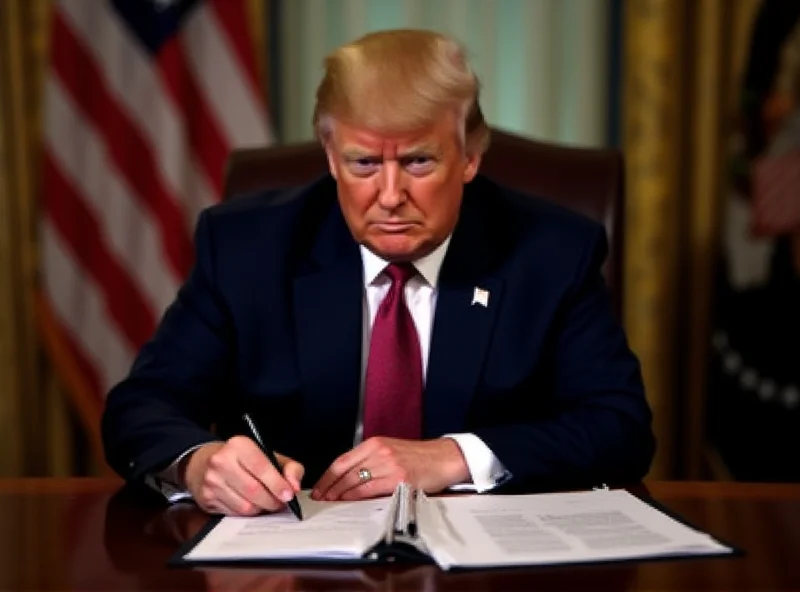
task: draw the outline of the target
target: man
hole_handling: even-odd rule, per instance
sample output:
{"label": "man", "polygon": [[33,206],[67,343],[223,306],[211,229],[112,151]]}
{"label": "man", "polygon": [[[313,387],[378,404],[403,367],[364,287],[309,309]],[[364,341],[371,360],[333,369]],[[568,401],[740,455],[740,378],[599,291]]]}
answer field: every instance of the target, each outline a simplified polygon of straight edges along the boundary
{"label": "man", "polygon": [[[303,486],[317,499],[358,499],[389,494],[404,479],[430,492],[456,489],[525,491],[641,479],[647,471],[655,448],[638,365],[613,314],[600,270],[607,249],[602,226],[540,200],[507,191],[476,174],[490,135],[478,104],[478,83],[456,42],[424,30],[373,33],[332,53],[318,91],[314,123],[329,160],[330,175],[300,189],[236,199],[205,211],[197,224],[197,264],[151,341],[143,348],[128,377],[108,395],[103,430],[108,462],[127,479],[189,494],[206,511],[245,515],[277,509]],[[258,421],[270,447],[278,451],[282,470],[276,471],[245,432],[241,417],[247,411]]]}

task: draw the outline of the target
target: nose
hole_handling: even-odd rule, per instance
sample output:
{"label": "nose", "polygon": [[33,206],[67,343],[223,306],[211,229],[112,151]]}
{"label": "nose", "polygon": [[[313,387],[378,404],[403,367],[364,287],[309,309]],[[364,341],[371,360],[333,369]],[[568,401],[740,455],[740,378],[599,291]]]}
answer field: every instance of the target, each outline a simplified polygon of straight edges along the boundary
{"label": "nose", "polygon": [[383,209],[390,210],[394,210],[403,204],[407,198],[406,190],[404,186],[403,177],[400,165],[396,160],[387,160],[382,165],[378,178],[379,188],[378,203]]}

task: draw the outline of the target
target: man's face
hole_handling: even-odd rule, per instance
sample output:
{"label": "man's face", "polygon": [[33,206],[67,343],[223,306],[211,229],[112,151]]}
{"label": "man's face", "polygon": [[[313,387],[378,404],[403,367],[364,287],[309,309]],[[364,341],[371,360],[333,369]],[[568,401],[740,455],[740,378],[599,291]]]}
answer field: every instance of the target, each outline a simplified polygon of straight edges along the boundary
{"label": "man's face", "polygon": [[340,206],[351,232],[356,240],[384,259],[395,262],[415,260],[433,251],[453,230],[457,221],[463,193],[463,185],[472,180],[477,172],[481,156],[466,156],[458,135],[456,116],[444,116],[431,125],[410,133],[387,135],[335,121],[326,149],[331,173],[337,182]]}

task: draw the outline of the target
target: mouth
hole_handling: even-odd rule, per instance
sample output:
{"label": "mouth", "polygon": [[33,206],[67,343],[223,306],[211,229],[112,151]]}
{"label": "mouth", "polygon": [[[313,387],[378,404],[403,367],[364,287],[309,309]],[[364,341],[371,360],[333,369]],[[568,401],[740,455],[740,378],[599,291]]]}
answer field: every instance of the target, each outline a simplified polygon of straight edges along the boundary
{"label": "mouth", "polygon": [[411,222],[381,222],[373,224],[379,231],[384,233],[395,234],[407,232],[415,226],[415,224]]}

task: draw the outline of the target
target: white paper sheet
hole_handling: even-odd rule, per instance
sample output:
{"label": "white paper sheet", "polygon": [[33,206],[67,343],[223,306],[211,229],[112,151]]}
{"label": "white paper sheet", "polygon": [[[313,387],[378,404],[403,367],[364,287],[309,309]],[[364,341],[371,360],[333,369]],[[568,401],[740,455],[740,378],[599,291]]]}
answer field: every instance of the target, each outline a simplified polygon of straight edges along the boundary
{"label": "white paper sheet", "polygon": [[388,508],[387,499],[381,499],[357,502],[320,502],[310,499],[308,491],[302,491],[297,497],[303,511],[304,520],[300,521],[287,509],[279,513],[250,517],[224,517],[184,558],[191,560],[228,560],[302,558],[316,559],[323,558],[358,558],[382,536]]}
{"label": "white paper sheet", "polygon": [[453,498],[423,498],[419,510],[422,537],[437,563],[445,569],[454,566],[474,567],[504,565],[528,565],[641,558],[682,554],[714,554],[732,551],[706,534],[692,529],[662,513],[626,491],[614,490],[520,496],[473,496]]}

